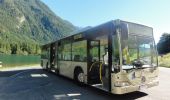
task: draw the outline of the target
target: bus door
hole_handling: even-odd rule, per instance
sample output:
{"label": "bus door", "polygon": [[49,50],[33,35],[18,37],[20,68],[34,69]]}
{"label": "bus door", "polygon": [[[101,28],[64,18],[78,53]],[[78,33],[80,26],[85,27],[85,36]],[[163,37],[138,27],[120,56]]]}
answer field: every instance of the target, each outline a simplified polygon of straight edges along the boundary
{"label": "bus door", "polygon": [[55,51],[54,64],[55,71],[58,75],[59,72],[58,63],[58,41],[55,45]]}
{"label": "bus door", "polygon": [[108,61],[108,45],[107,38],[103,37],[102,36],[102,40],[101,38],[99,39],[93,40],[88,41],[88,49],[87,47],[88,51],[88,80],[89,84],[90,84],[95,87],[108,91],[109,89],[109,79],[108,75],[109,77]]}
{"label": "bus door", "polygon": [[50,47],[50,68],[52,68],[53,69],[55,65],[55,54],[56,48],[55,43],[52,43]]}
{"label": "bus door", "polygon": [[88,73],[89,77],[89,83],[91,84],[95,84],[100,83],[99,75],[99,71],[100,57],[100,52],[99,54],[100,48],[99,49],[100,43],[100,41],[94,40],[93,41],[89,41],[88,50],[89,51],[88,58],[88,66],[89,70],[88,68],[89,75]]}

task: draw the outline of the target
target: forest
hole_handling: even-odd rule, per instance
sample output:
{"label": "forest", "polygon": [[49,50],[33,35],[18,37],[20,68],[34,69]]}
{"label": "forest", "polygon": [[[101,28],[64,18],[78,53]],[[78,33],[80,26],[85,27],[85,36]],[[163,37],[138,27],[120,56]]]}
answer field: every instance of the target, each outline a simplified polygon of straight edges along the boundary
{"label": "forest", "polygon": [[7,54],[20,54],[24,55],[31,54],[40,54],[40,46],[56,40],[65,36],[70,35],[71,32],[77,29],[77,27],[76,27],[69,22],[59,17],[50,10],[42,1],[38,0],[0,0],[0,53]]}
{"label": "forest", "polygon": [[165,54],[170,53],[170,34],[168,33],[164,33],[160,38],[160,39],[157,45],[158,53],[161,54]]}

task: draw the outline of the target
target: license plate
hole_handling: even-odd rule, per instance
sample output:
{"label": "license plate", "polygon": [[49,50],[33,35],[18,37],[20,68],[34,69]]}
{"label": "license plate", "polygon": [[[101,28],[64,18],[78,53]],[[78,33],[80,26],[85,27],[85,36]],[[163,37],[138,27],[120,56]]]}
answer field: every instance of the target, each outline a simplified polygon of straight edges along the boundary
{"label": "license plate", "polygon": [[142,85],[138,88],[140,88],[140,90],[146,90],[147,89],[147,85]]}

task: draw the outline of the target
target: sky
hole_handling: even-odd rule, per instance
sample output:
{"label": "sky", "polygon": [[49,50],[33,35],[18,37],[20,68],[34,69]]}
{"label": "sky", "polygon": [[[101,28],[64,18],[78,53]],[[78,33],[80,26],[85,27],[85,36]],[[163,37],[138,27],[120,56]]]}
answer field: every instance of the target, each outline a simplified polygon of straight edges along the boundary
{"label": "sky", "polygon": [[65,20],[69,21],[70,22],[74,25],[79,27],[94,26],[99,25],[108,21],[112,20],[119,19],[131,22],[133,22],[153,27],[154,31],[154,35],[156,43],[158,42],[161,35],[165,32],[170,33],[170,26],[169,28],[170,20],[170,0],[40,0],[42,1],[58,16]]}

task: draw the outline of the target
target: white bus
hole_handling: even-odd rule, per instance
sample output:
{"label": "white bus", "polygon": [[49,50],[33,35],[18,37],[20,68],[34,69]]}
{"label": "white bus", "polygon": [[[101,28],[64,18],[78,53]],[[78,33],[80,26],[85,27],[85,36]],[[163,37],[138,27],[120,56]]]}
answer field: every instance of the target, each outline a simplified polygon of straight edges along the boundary
{"label": "white bus", "polygon": [[159,85],[158,78],[158,65],[157,52],[153,36],[153,29],[150,27],[134,23],[124,21],[120,20],[113,20],[98,26],[78,32],[73,35],[61,39],[49,44],[43,45],[42,48],[41,66],[45,69],[49,71],[54,70],[57,74],[62,75],[71,79],[73,79],[78,83],[83,84],[87,84],[103,90],[115,94],[123,94],[131,92],[137,91]]}

